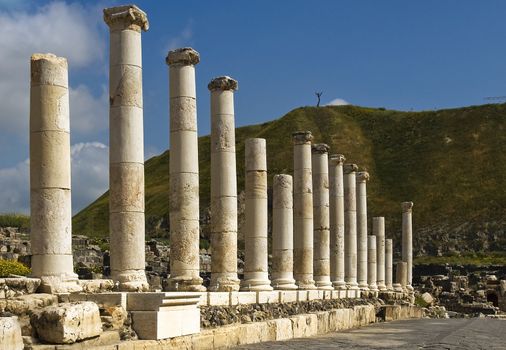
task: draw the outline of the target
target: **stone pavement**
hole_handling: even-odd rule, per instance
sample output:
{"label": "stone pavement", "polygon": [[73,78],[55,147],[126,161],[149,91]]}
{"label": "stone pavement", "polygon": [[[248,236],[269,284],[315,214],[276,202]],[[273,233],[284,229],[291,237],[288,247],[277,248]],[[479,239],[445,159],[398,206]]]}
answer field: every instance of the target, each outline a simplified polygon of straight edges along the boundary
{"label": "stone pavement", "polygon": [[433,350],[440,349],[506,349],[506,320],[483,318],[474,318],[470,319],[424,319],[381,323],[358,329],[336,333],[330,333],[323,336],[279,342],[272,342],[241,346],[236,349],[368,349],[429,349]]}

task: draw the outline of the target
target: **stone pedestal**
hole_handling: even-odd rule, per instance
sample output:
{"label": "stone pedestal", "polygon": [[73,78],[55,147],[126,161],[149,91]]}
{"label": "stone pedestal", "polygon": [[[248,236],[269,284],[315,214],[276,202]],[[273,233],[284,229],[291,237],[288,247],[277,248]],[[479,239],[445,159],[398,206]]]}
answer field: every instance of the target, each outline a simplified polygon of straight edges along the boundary
{"label": "stone pedestal", "polygon": [[358,289],[357,276],[357,216],[356,207],[357,203],[356,194],[356,172],[358,169],[357,165],[353,164],[345,164],[343,168],[344,178],[344,199],[345,221],[345,233],[344,237],[345,247],[345,280],[347,288],[353,290]]}
{"label": "stone pedestal", "polygon": [[191,48],[183,48],[168,52],[166,62],[169,66],[170,151],[169,174],[169,186],[170,190],[169,205],[170,231],[170,277],[168,281],[168,289],[182,291],[205,291],[199,273],[200,269],[199,262],[199,175],[195,77],[195,65],[199,63],[199,54]]}
{"label": "stone pedestal", "polygon": [[360,172],[356,174],[357,186],[357,277],[358,287],[363,290],[368,290],[368,265],[367,250],[368,252],[367,243],[368,239],[367,220],[367,200],[366,183],[369,178],[369,174],[366,172]]}
{"label": "stone pedestal", "polygon": [[212,253],[211,260],[211,281],[209,289],[213,291],[238,291],[240,282],[237,276],[237,191],[236,168],[235,132],[234,111],[234,92],[238,86],[237,81],[227,76],[223,76],[214,79],[207,85],[211,93],[211,249]]}
{"label": "stone pedestal", "polygon": [[340,290],[346,289],[346,284],[344,279],[345,275],[344,235],[345,230],[344,223],[344,189],[343,168],[344,156],[340,154],[330,155],[329,176],[329,188],[330,196],[329,200],[330,236],[330,273],[332,283],[335,289]]}
{"label": "stone pedestal", "polygon": [[294,258],[294,275],[298,289],[316,289],[313,277],[313,200],[312,177],[311,150],[311,142],[313,138],[310,131],[301,131],[293,133],[294,151]]}
{"label": "stone pedestal", "polygon": [[373,233],[376,237],[376,244],[377,266],[377,286],[380,292],[386,290],[385,277],[385,221],[384,217],[373,217]]}
{"label": "stone pedestal", "polygon": [[30,178],[31,232],[30,236],[32,256],[31,264],[33,277],[41,278],[41,291],[49,293],[79,291],[77,276],[73,271],[72,239],[71,220],[71,173],[68,76],[66,59],[50,54],[34,54],[31,58],[30,113]]}
{"label": "stone pedestal", "polygon": [[241,284],[241,290],[248,291],[268,291],[272,290],[268,276],[268,210],[267,187],[267,171],[266,140],[259,138],[252,138],[245,141],[245,169],[246,173],[245,182],[245,229],[244,233],[245,247],[244,279]]}
{"label": "stone pedestal", "polygon": [[329,207],[329,177],[328,154],[329,146],[325,144],[316,144],[312,146],[312,173],[313,195],[313,229],[314,251],[313,263],[314,265],[314,277],[315,283],[318,289],[329,290],[333,289],[330,277],[330,230]]}
{"label": "stone pedestal", "polygon": [[377,284],[377,250],[376,252],[377,245],[376,236],[372,235],[369,235],[367,244],[368,248],[367,256],[368,258],[368,286],[370,291],[375,292],[379,291]]}
{"label": "stone pedestal", "polygon": [[273,213],[272,236],[272,285],[275,289],[284,290],[293,290],[297,289],[293,275],[293,183],[292,176],[282,174],[280,175],[275,175],[273,181],[273,198],[272,209]]}
{"label": "stone pedestal", "polygon": [[394,285],[394,291],[399,292],[399,291],[406,292],[407,290],[407,263],[402,261],[401,262],[397,262],[396,267],[396,282]]}
{"label": "stone pedestal", "polygon": [[142,69],[141,31],[146,31],[149,25],[146,14],[134,5],[104,8],[104,19],[110,30],[110,74],[109,99],[110,103],[109,120],[110,135],[109,172],[109,223],[111,246],[110,250],[111,278],[120,283],[119,288],[126,291],[143,291],[149,288],[145,273],[145,230],[144,199],[144,164],[143,119]]}
{"label": "stone pedestal", "polygon": [[412,290],[412,264],[413,259],[412,246],[412,214],[413,202],[403,202],[401,206],[402,208],[402,261],[407,262],[407,285],[409,290]]}
{"label": "stone pedestal", "polygon": [[392,291],[393,289],[393,243],[392,239],[386,239],[385,242],[385,282],[386,290],[388,291]]}

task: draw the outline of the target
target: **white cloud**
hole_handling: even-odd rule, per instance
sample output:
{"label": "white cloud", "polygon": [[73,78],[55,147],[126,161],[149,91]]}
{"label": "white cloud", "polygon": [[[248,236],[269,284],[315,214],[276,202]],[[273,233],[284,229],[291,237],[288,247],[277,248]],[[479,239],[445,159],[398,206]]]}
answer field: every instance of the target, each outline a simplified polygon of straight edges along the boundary
{"label": "white cloud", "polygon": [[350,105],[348,104],[350,103],[345,100],[340,98],[336,98],[324,105],[327,106],[335,106],[346,105]]}
{"label": "white cloud", "polygon": [[193,21],[191,18],[186,24],[185,28],[179,33],[179,35],[175,37],[170,39],[167,45],[167,51],[166,49],[164,53],[165,55],[168,51],[187,46],[191,46],[193,44],[192,40],[193,36]]}
{"label": "white cloud", "polygon": [[73,135],[76,133],[80,135],[88,135],[97,131],[108,129],[108,93],[105,86],[102,87],[102,93],[98,98],[93,96],[88,88],[84,85],[80,85],[75,88],[70,88],[70,108],[71,112],[70,117],[70,125]]}
{"label": "white cloud", "polygon": [[[96,199],[108,189],[108,147],[100,142],[77,143],[71,147],[72,169],[72,208],[74,214]],[[0,213],[7,212],[13,212],[29,214],[30,203],[29,192],[30,188],[29,181],[29,160],[26,160],[13,167],[9,168],[0,169]]]}

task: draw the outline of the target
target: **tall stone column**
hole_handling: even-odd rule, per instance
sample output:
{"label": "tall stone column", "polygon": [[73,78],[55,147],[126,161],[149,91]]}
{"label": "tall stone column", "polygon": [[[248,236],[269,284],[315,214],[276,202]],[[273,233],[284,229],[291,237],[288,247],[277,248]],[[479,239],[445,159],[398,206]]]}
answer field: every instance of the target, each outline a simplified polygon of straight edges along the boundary
{"label": "tall stone column", "polygon": [[385,279],[385,217],[373,217],[373,233],[376,237],[376,241],[377,247],[376,251],[377,257],[377,286],[380,291],[386,290]]}
{"label": "tall stone column", "polygon": [[109,98],[110,102],[109,123],[110,130],[109,209],[109,220],[111,247],[110,252],[112,278],[119,283],[120,290],[131,291],[140,291],[149,289],[145,273],[145,225],[144,202],[144,166],[143,121],[142,70],[141,31],[146,31],[149,25],[146,14],[134,5],[104,8],[104,20],[110,29],[110,75]]}
{"label": "tall stone column", "polygon": [[368,235],[368,245],[367,243],[368,250],[367,259],[368,257],[368,287],[370,291],[374,292],[378,292],[377,281],[377,249],[376,251],[377,245],[376,236],[372,235]]}
{"label": "tall stone column", "polygon": [[405,292],[407,288],[407,277],[408,279],[407,270],[407,263],[403,261],[401,261],[396,263],[396,282],[394,285],[394,290],[397,292]]}
{"label": "tall stone column", "polygon": [[237,190],[236,167],[235,132],[234,109],[234,92],[238,86],[237,81],[227,76],[223,76],[214,79],[207,85],[211,93],[211,249],[212,253],[211,260],[211,278],[210,291],[239,291],[239,280],[237,274]]}
{"label": "tall stone column", "polygon": [[343,163],[346,159],[342,154],[331,155],[329,168],[330,214],[330,266],[331,280],[334,288],[339,290],[346,289],[346,284],[344,279],[345,275],[344,235],[345,230],[344,215],[344,192]]}
{"label": "tall stone column", "polygon": [[392,291],[393,289],[393,243],[392,239],[386,239],[385,243],[385,280],[386,290],[388,291]]}
{"label": "tall stone column", "polygon": [[273,217],[272,232],[272,285],[275,289],[284,290],[293,290],[297,289],[293,275],[293,183],[292,176],[281,174],[274,176],[273,183],[273,196],[272,213]]}
{"label": "tall stone column", "polygon": [[250,291],[265,291],[272,290],[268,276],[268,208],[267,185],[267,171],[266,140],[261,138],[250,138],[245,141],[245,231],[244,237],[245,241],[245,253],[244,276],[241,286],[241,290]]}
{"label": "tall stone column", "polygon": [[409,290],[412,290],[412,267],[413,263],[412,242],[412,214],[413,202],[403,202],[401,206],[402,208],[402,261],[407,262],[407,285]]}
{"label": "tall stone column", "polygon": [[358,289],[357,276],[357,216],[356,207],[357,203],[356,194],[356,172],[358,168],[356,164],[345,164],[343,168],[344,178],[344,193],[345,227],[345,233],[344,237],[345,247],[345,281],[348,289]]}
{"label": "tall stone column", "polygon": [[363,290],[368,290],[368,271],[367,273],[368,265],[367,253],[368,251],[367,244],[368,240],[367,219],[367,200],[366,183],[369,178],[369,174],[366,171],[357,173],[356,180],[357,178],[357,253],[358,287]]}
{"label": "tall stone column", "polygon": [[200,238],[199,227],[199,172],[195,77],[195,66],[200,60],[199,53],[191,48],[181,48],[168,53],[166,60],[169,67],[170,149],[169,176],[170,197],[169,202],[170,234],[170,276],[168,283],[168,290],[205,291],[200,275],[199,242]]}
{"label": "tall stone column", "polygon": [[329,146],[325,144],[316,144],[312,146],[312,173],[313,195],[313,229],[314,251],[313,263],[314,265],[314,279],[318,289],[329,290],[333,289],[330,277],[330,232],[329,209],[329,178],[328,155]]}
{"label": "tall stone column", "polygon": [[50,54],[34,54],[31,58],[30,113],[30,177],[31,231],[30,236],[32,255],[31,265],[33,277],[42,278],[41,288],[44,293],[60,293],[80,291],[77,281],[77,276],[73,271],[72,239],[71,220],[71,168],[70,145],[68,77],[66,59]]}
{"label": "tall stone column", "polygon": [[313,200],[312,177],[311,150],[311,142],[313,138],[310,131],[300,131],[292,134],[294,145],[294,252],[294,275],[298,288],[303,290],[316,289],[315,283],[313,277]]}

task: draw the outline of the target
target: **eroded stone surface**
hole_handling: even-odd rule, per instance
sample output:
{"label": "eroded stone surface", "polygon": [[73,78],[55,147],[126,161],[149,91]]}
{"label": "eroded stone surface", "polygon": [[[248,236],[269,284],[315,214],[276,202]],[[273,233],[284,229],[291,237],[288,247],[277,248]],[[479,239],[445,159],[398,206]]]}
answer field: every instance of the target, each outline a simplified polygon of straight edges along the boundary
{"label": "eroded stone surface", "polygon": [[24,349],[24,346],[21,329],[17,317],[13,316],[14,317],[0,317],[0,350],[20,350]]}

